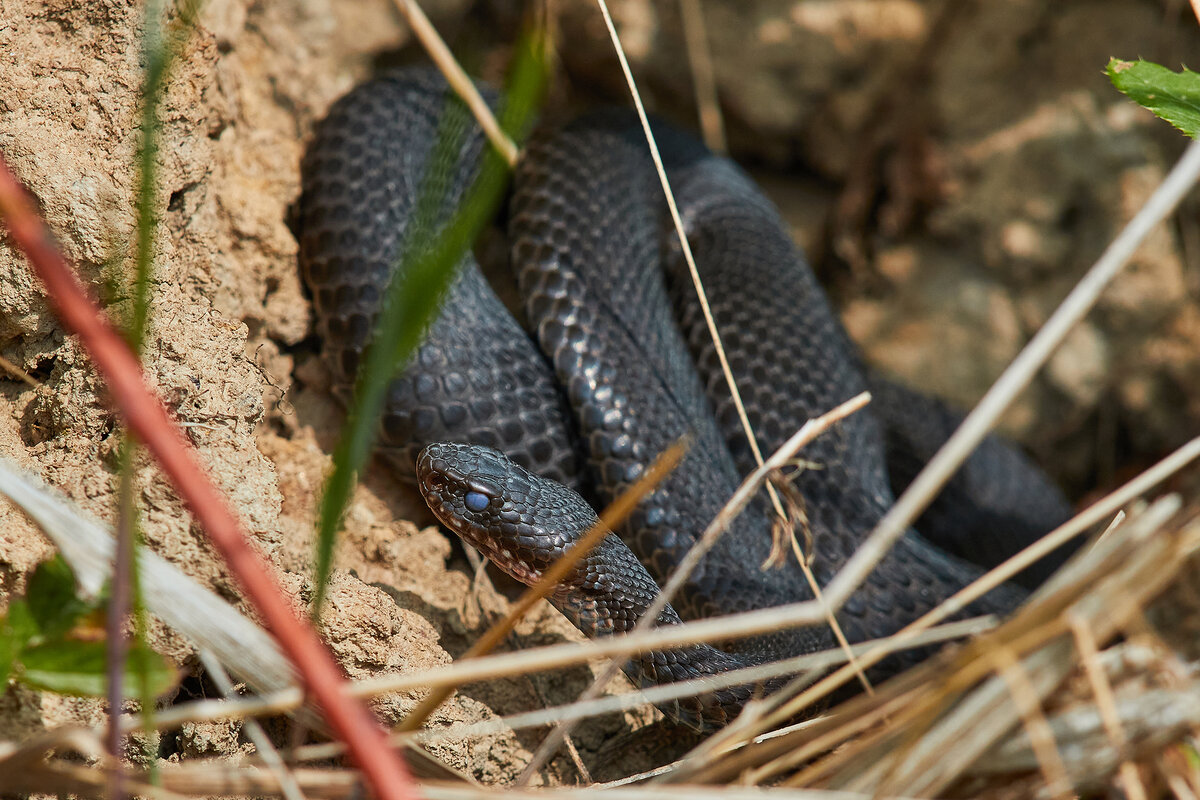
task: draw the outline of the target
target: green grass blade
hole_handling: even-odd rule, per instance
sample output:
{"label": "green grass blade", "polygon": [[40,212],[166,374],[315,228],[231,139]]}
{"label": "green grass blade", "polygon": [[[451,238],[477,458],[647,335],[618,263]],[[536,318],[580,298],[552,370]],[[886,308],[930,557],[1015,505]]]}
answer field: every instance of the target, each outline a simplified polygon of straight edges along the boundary
{"label": "green grass blade", "polygon": [[135,205],[136,228],[135,272],[131,294],[133,302],[126,324],[126,335],[132,347],[140,353],[148,318],[149,294],[153,278],[154,238],[159,222],[156,204],[158,181],[158,158],[160,138],[159,108],[171,68],[194,29],[201,4],[195,0],[185,0],[177,5],[178,16],[169,30],[164,33],[161,23],[162,7],[160,0],[148,0],[145,9],[145,22],[142,41],[143,73],[139,127],[140,141],[137,153],[138,169],[138,184]]}
{"label": "green grass blade", "polygon": [[[142,352],[148,320],[154,267],[154,238],[159,226],[157,203],[159,183],[158,162],[160,131],[159,109],[171,68],[194,30],[200,7],[200,0],[181,0],[176,7],[176,19],[165,32],[162,25],[163,5],[159,0],[148,0],[145,6],[141,47],[143,66],[137,159],[138,178],[134,208],[136,236],[134,272],[130,294],[131,303],[125,322],[125,335],[132,349],[138,353]],[[146,638],[148,619],[142,599],[138,567],[138,553],[142,545],[136,504],[132,504],[128,514],[119,515],[127,522],[116,534],[128,538],[127,545],[118,544],[119,562],[115,567],[110,602],[115,603],[109,627],[109,636],[117,635],[128,604],[132,609],[134,648],[114,654],[111,668],[127,676],[132,672],[134,680],[122,680],[118,693],[125,697],[137,695],[146,724],[151,727],[155,701],[161,683],[157,661],[143,655],[150,652]],[[134,463],[137,447],[127,434],[118,449],[118,497],[133,497]],[[118,591],[117,583],[128,583],[128,592]]]}
{"label": "green grass blade", "polygon": [[[316,595],[313,604],[313,619],[319,619],[331,568],[335,538],[358,475],[371,453],[385,401],[387,387],[394,373],[411,358],[441,307],[441,302],[454,277],[456,265],[494,214],[507,182],[507,165],[491,147],[486,147],[479,173],[449,221],[439,228],[429,221],[446,190],[435,168],[430,185],[422,187],[405,247],[387,293],[371,344],[365,355],[339,444],[334,453],[334,468],[326,484],[319,512],[315,566]],[[516,50],[500,120],[502,128],[511,136],[523,134],[528,128],[536,102],[540,97],[546,73],[542,35],[536,33],[526,38]],[[441,136],[434,153],[452,152],[453,141]],[[416,241],[422,230],[438,230],[427,241]],[[455,100],[460,109],[447,115],[452,123],[462,106]]]}

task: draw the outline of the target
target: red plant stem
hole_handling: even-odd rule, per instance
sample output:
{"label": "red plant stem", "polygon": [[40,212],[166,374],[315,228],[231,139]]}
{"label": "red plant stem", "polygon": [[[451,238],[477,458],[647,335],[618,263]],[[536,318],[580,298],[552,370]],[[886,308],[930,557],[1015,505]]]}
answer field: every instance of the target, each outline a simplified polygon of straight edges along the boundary
{"label": "red plant stem", "polygon": [[307,691],[316,699],[334,733],[342,740],[378,800],[416,800],[418,794],[414,783],[398,754],[388,746],[383,729],[364,704],[348,694],[340,669],[312,627],[294,614],[274,578],[271,567],[250,542],[239,521],[198,461],[195,453],[161,403],[146,386],[137,358],[84,288],[52,239],[51,233],[35,211],[30,197],[0,154],[0,214],[14,243],[23,251],[47,289],[49,299],[66,328],[79,336],[107,385],[114,402],[128,426],[152,454],[209,536],[249,599],[296,668]]}

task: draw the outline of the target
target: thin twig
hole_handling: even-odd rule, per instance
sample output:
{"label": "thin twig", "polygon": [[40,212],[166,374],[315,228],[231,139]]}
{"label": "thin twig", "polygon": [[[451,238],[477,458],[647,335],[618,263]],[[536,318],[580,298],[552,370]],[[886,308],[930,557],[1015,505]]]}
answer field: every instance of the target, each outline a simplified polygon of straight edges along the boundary
{"label": "thin twig", "polygon": [[[420,732],[393,735],[392,744],[406,744],[415,740],[425,744],[453,741],[544,726],[568,719],[582,719],[698,695],[728,687],[759,682],[780,676],[808,671],[818,671],[845,661],[845,652],[839,649],[831,649],[757,666],[741,668],[726,673],[566,704],[474,723],[466,723]],[[852,645],[857,655],[875,647],[886,647],[889,652],[934,644],[979,634],[995,627],[994,617],[978,617],[944,625],[901,643],[893,637]],[[301,746],[292,755],[298,761],[322,760],[336,757],[345,751],[340,743]],[[191,705],[203,714],[189,721],[218,719],[209,712],[214,706]],[[245,708],[236,708],[225,716],[240,719]],[[172,727],[183,721],[175,718]]]}
{"label": "thin twig", "polygon": [[772,455],[744,480],[678,565],[661,592],[639,622],[639,629],[648,629],[723,533],[746,506],[771,474],[789,463],[798,451],[826,431],[833,425],[865,407],[870,400],[870,393],[863,392],[820,416],[809,420]]}
{"label": "thin twig", "polygon": [[[576,665],[600,658],[624,657],[657,650],[678,648],[698,643],[725,642],[788,629],[823,624],[824,614],[813,600],[654,629],[641,633],[554,645],[462,661],[422,672],[381,676],[347,686],[347,696],[370,697],[394,691],[410,691],[451,684],[457,685]],[[235,701],[240,713],[267,714],[289,712],[305,700],[300,689],[284,689],[253,700]],[[187,715],[175,717],[179,707],[161,710],[162,725],[166,727],[188,719]],[[227,716],[222,703],[212,703],[212,712],[218,719]],[[208,706],[211,701],[201,701],[195,706]],[[187,714],[196,714],[194,707]]]}
{"label": "thin twig", "polygon": [[[255,796],[279,794],[279,787],[274,776],[269,772],[226,762],[208,762],[199,764],[175,765],[162,771],[162,785],[172,792],[193,796]],[[429,800],[495,800],[499,797],[509,800],[578,800],[583,792],[595,794],[590,788],[550,787],[524,790],[458,783],[428,781],[421,786]],[[884,798],[856,792],[727,786],[718,787],[688,786],[688,796],[694,800],[874,800],[904,800],[904,798]],[[337,800],[355,796],[358,778],[352,771],[341,769],[304,769],[296,771],[297,779],[310,797]],[[678,787],[639,786],[614,787],[605,790],[604,795],[615,800],[675,800],[680,796]]]}
{"label": "thin twig", "polygon": [[[478,735],[543,726],[567,719],[582,719],[602,714],[629,710],[645,704],[657,704],[687,697],[691,697],[725,688],[768,680],[776,677],[807,671],[817,671],[846,661],[846,653],[839,648],[822,651],[762,665],[742,668],[718,675],[652,687],[622,694],[577,701],[564,705],[500,718],[496,720],[459,726],[429,732],[420,736],[420,741],[424,743],[455,739],[461,736]],[[996,623],[993,617],[978,617],[951,623],[923,632],[920,636],[902,641],[894,636],[851,645],[856,655],[878,647],[893,653],[903,649],[916,648],[976,635],[991,629]]]}
{"label": "thin twig", "polygon": [[511,169],[519,159],[519,150],[512,139],[508,137],[473,82],[455,58],[429,19],[415,0],[395,0],[396,7],[404,15],[412,31],[453,90],[468,107],[490,142]]}
{"label": "thin twig", "polygon": [[[117,534],[109,601],[106,611],[106,670],[108,674],[107,698],[109,709],[109,721],[105,744],[114,767],[109,771],[108,795],[113,800],[123,800],[126,796],[123,771],[121,767],[121,733],[119,719],[124,702],[124,682],[129,644],[125,628],[125,620],[131,606],[133,594],[135,530],[137,513],[134,498],[133,443],[127,436],[120,446],[119,460],[122,466],[118,481]],[[145,666],[139,661],[139,671]]]}
{"label": "thin twig", "polygon": [[1119,511],[1114,517],[1102,533],[1096,538],[1095,542],[1097,545],[1110,535],[1122,524],[1126,516],[1125,511]]}
{"label": "thin twig", "polygon": [[[576,720],[699,695],[730,687],[760,682],[781,676],[823,669],[846,661],[846,653],[840,649],[831,649],[757,666],[741,668],[717,675],[657,686],[626,693],[576,701],[568,704],[509,716],[487,721],[431,731],[420,736],[421,743],[454,740],[461,736],[478,736],[505,731],[538,727],[569,719]],[[978,617],[958,622],[950,623],[903,642],[892,637],[851,645],[856,655],[875,647],[884,647],[890,652],[930,645],[976,635],[995,627],[995,618]]]}
{"label": "thin twig", "polygon": [[[241,726],[255,746],[260,759],[276,776],[282,793],[286,800],[306,800],[303,793],[291,772],[271,742],[266,732],[255,718],[244,718]],[[210,679],[224,698],[229,699],[235,695],[234,685],[218,659],[210,650],[200,649],[199,657]]]}

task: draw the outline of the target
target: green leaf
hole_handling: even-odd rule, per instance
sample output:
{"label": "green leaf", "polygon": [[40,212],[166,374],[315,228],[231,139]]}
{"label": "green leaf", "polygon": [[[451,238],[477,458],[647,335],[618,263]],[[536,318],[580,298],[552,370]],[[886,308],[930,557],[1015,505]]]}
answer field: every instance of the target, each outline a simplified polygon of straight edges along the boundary
{"label": "green leaf", "polygon": [[[23,669],[19,676],[20,681],[35,688],[73,695],[104,696],[107,690],[106,642],[101,641],[60,640],[25,649],[20,658]],[[176,672],[163,657],[151,651],[135,647],[130,650],[127,669],[123,678],[123,694],[127,697],[138,695],[139,687],[135,666],[144,669],[154,695],[160,694],[172,686],[176,678]]]}
{"label": "green leaf", "polygon": [[39,564],[29,580],[26,596],[30,612],[41,634],[49,640],[60,637],[72,628],[81,617],[92,610],[93,605],[77,596],[77,585],[72,571],[60,554]]}
{"label": "green leaf", "polygon": [[1180,74],[1160,65],[1142,60],[1131,62],[1111,59],[1106,68],[1107,75],[1115,87],[1130,98],[1195,140],[1200,133],[1200,74],[1184,68]]}
{"label": "green leaf", "polygon": [[0,618],[0,695],[4,692],[8,677],[13,670],[15,664],[26,645],[38,633],[38,627],[30,612],[25,599],[15,598],[10,602],[7,614]]}

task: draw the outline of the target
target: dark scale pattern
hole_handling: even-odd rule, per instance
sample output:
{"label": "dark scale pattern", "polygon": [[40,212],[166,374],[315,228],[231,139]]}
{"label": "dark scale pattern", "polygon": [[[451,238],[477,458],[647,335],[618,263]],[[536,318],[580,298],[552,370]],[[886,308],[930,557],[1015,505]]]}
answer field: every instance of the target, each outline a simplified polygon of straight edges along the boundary
{"label": "dark scale pattern", "polygon": [[[516,176],[510,219],[513,259],[530,320],[536,321],[539,341],[569,392],[604,501],[609,501],[638,477],[659,453],[684,434],[692,433],[695,439],[681,466],[641,505],[621,532],[635,553],[660,577],[667,576],[733,492],[739,480],[683,341],[673,323],[659,266],[663,239],[659,224],[661,199],[641,135],[625,115],[602,115],[583,120],[550,137],[531,142]],[[769,529],[761,508],[751,507],[737,519],[686,583],[676,607],[685,619],[761,608],[812,596],[799,570],[757,571],[770,551]],[[828,631],[807,629],[741,643],[739,651],[755,659],[807,652],[831,644]]]}
{"label": "dark scale pattern", "polygon": [[[667,163],[696,261],[735,377],[764,453],[774,451],[806,420],[867,389],[856,352],[773,206],[737,167],[678,135],[663,131]],[[816,467],[800,471],[795,483],[807,501],[816,558],[814,569],[821,583],[828,582],[893,502],[885,464],[882,430],[870,411],[851,416],[800,453]],[[910,530],[883,560],[870,579],[845,606],[839,618],[850,640],[888,635],[934,606],[981,573],[977,567],[947,555]],[[668,261],[674,307],[731,449],[743,473],[754,466],[680,249],[673,246]],[[1019,600],[1019,594],[1004,586],[976,603],[971,613],[1006,613]]]}
{"label": "dark scale pattern", "polygon": [[[610,535],[560,587],[552,601],[589,636],[618,634],[632,627],[665,579],[735,488],[747,455],[720,378],[713,376],[714,356],[690,299],[690,281],[671,281],[682,310],[682,330],[676,326],[660,264],[677,260],[678,251],[641,133],[630,114],[600,114],[532,142],[517,170],[509,232],[527,312],[545,355],[541,357],[495,298],[470,258],[415,361],[391,388],[382,439],[401,470],[415,470],[423,493],[439,519],[515,577],[530,583],[596,520],[585,500],[546,477],[574,482],[584,470],[595,478],[599,500],[607,502],[638,477],[662,450],[687,432],[694,440],[684,463],[634,513],[619,538]],[[410,218],[423,174],[435,168],[450,188],[442,212],[456,201],[481,150],[479,133],[467,129],[456,158],[426,166],[445,106],[443,83],[429,71],[409,72],[372,81],[339,102],[318,129],[303,168],[301,265],[313,294],[326,355],[341,392],[347,391],[368,339],[397,250],[407,238],[423,234]],[[660,129],[661,141],[734,367],[765,447],[771,449],[812,414],[824,411],[865,387],[857,356],[772,207],[732,163],[712,156],[685,136]],[[850,419],[804,454],[821,465],[798,476],[816,535],[818,578],[827,582],[893,500],[884,469],[884,425],[909,423],[900,415],[867,413]],[[760,572],[770,545],[765,508],[753,504],[728,530],[659,621],[660,625],[808,599],[811,593],[796,565]],[[891,634],[975,577],[979,570],[909,533],[848,602],[839,617],[852,641]],[[626,667],[640,686],[693,678],[833,645],[824,628],[783,632],[738,644],[728,652],[703,646],[646,654]],[[720,726],[739,711],[756,687],[744,686],[663,707],[672,719],[697,727]],[[1021,601],[1021,591],[1002,586],[971,610],[1005,613]],[[591,470],[585,470],[568,433],[573,426],[580,434]],[[920,657],[911,654],[881,666],[885,674]],[[942,541],[966,543],[966,536],[951,532]]]}
{"label": "dark scale pattern", "polygon": [[[606,500],[616,496],[672,441],[689,430],[697,439],[686,461],[626,525],[625,540],[657,576],[667,575],[737,485],[736,455],[747,472],[748,455],[689,281],[674,274],[675,306],[681,308],[685,342],[672,322],[660,268],[664,249],[679,255],[662,226],[664,209],[640,131],[631,115],[600,114],[531,143],[517,175],[510,222],[514,264],[540,342],[568,391]],[[734,166],[665,130],[661,138],[681,204],[727,348],[764,446],[773,450],[807,418],[866,389],[856,354],[772,207]],[[891,504],[879,423],[867,414],[851,418],[805,454],[822,466],[799,476],[815,535],[817,579],[826,583]],[[978,568],[941,552],[910,531],[846,605],[838,618],[852,641],[888,635],[936,605],[979,574]],[[680,597],[678,610],[686,618],[741,611],[811,596],[796,565],[760,573],[769,542],[763,510],[751,508],[740,518],[693,575]],[[791,631],[740,645],[737,653],[747,663],[830,645],[827,631]],[[1023,595],[1011,587],[1001,587],[970,609],[970,613],[1010,611]],[[883,666],[883,673],[911,663],[922,654],[906,654]],[[730,453],[710,408],[715,408],[734,450]],[[705,380],[696,375],[688,344]]]}
{"label": "dark scale pattern", "polygon": [[[436,164],[447,187],[437,218],[448,216],[469,183],[481,152],[482,135],[460,107],[446,122],[448,94],[440,75],[431,69],[390,74],[365,84],[337,102],[317,129],[302,166],[300,265],[313,297],[319,332],[338,395],[348,398],[399,251],[406,242],[430,236],[434,231],[417,229],[413,214],[440,124],[462,143],[447,164]],[[477,442],[506,450],[517,462],[570,485],[577,485],[581,459],[569,429],[569,412],[543,358],[485,282],[472,256],[468,253],[444,309],[409,368],[391,384],[381,432],[381,449],[402,472],[411,474],[413,461],[422,444],[435,441]]]}
{"label": "dark scale pattern", "polygon": [[[995,438],[988,438],[977,448],[915,524],[925,537],[946,551],[985,567],[996,566],[1071,517],[1071,508],[1059,492],[1024,455]],[[875,375],[868,375],[869,388],[876,399],[876,413],[883,422],[889,477],[894,493],[902,492],[964,418],[936,398],[927,397]],[[1078,539],[1054,551],[1015,577],[1013,581],[1032,589],[1046,580],[1078,548]]]}

